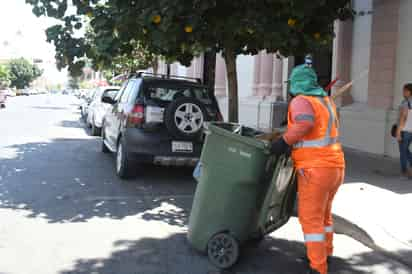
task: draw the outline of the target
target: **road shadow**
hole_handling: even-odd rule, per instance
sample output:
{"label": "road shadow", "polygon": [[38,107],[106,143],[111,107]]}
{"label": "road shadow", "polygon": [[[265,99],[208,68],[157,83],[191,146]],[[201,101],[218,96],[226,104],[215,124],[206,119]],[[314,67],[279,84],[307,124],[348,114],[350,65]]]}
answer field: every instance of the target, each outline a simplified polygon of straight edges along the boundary
{"label": "road shadow", "polygon": [[100,152],[100,139],[54,139],[49,142],[30,143],[8,146],[0,150],[0,174],[0,208],[4,208],[29,211],[28,217],[35,218],[44,218],[51,222],[84,222],[94,217],[121,219],[127,216],[134,216],[148,220],[157,220],[173,225],[182,227],[187,223],[188,213],[191,207],[195,185],[190,169],[155,167],[145,167],[133,180],[121,181],[115,174],[114,159],[113,155]]}
{"label": "road shadow", "polygon": [[[91,127],[86,125],[86,117],[80,117],[76,120],[63,120],[58,123],[57,126],[61,127],[70,128],[76,128],[81,129],[89,136],[93,136],[91,133]],[[99,137],[101,136],[97,136],[95,137]]]}
{"label": "road shadow", "polygon": [[68,120],[64,120],[60,122],[59,122],[58,126],[62,127],[73,128],[84,128],[85,126],[84,122],[80,119],[78,121]]}
{"label": "road shadow", "polygon": [[412,193],[412,180],[404,181],[400,179],[400,166],[398,160],[392,158],[370,154],[350,149],[345,149],[346,167],[346,174],[347,176],[346,183],[357,182],[362,182],[394,192],[400,194],[405,194]]}
{"label": "road shadow", "polygon": [[[305,273],[306,264],[303,258],[304,254],[304,248],[301,242],[266,237],[259,247],[242,249],[241,256],[238,263],[232,269],[224,271],[219,270],[209,263],[206,255],[198,252],[191,248],[184,233],[178,233],[162,239],[154,238],[145,238],[135,241],[124,240],[115,242],[114,247],[115,251],[107,258],[78,259],[72,268],[61,271],[60,274],[86,274],[93,273],[106,274],[110,273],[135,274],[276,274],[298,274]],[[389,261],[373,252],[357,254],[346,260],[336,257],[332,258],[329,274],[355,274],[378,273],[405,273],[405,268],[399,264]],[[386,270],[383,272],[371,271],[372,267],[380,267]]]}

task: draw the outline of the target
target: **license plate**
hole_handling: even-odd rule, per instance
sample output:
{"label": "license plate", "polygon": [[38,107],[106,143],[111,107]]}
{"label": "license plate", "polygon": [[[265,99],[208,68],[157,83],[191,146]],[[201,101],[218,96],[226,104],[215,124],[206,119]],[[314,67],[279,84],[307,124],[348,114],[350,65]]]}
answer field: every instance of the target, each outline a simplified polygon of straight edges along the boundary
{"label": "license plate", "polygon": [[172,141],[172,152],[184,152],[189,153],[193,152],[193,143],[189,142],[184,142]]}

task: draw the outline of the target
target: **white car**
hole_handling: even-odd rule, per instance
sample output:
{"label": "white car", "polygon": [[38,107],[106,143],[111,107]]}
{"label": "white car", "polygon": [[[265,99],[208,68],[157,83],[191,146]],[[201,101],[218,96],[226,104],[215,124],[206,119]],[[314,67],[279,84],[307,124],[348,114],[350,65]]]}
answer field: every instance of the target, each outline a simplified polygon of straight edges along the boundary
{"label": "white car", "polygon": [[0,108],[4,108],[6,107],[5,103],[6,103],[7,96],[6,95],[6,90],[0,90]]}
{"label": "white car", "polygon": [[91,129],[91,134],[94,136],[100,135],[101,130],[104,116],[106,112],[112,105],[102,102],[102,96],[108,96],[114,98],[119,91],[120,87],[114,86],[107,86],[105,87],[99,87],[94,93],[89,106],[88,107],[86,123]]}
{"label": "white car", "polygon": [[87,119],[89,106],[91,103],[95,93],[96,93],[97,90],[95,89],[93,89],[89,90],[85,90],[81,98],[80,108],[81,112],[81,115],[83,119]]}
{"label": "white car", "polygon": [[4,91],[6,95],[6,97],[15,97],[16,95],[15,91],[14,91],[10,89],[5,89]]}

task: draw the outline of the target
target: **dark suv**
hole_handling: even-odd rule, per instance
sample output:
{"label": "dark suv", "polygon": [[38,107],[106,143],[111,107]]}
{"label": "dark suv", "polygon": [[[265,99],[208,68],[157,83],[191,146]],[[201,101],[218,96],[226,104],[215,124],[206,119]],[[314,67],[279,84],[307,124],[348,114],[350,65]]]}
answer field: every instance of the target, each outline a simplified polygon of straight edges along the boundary
{"label": "dark suv", "polygon": [[143,163],[182,166],[195,165],[199,158],[201,151],[204,137],[203,130],[203,123],[209,121],[221,121],[222,117],[216,99],[200,81],[197,79],[140,73],[129,78],[124,84],[115,98],[103,97],[101,101],[111,104],[112,108],[105,114],[102,127],[102,151],[106,153],[111,152],[116,152],[116,172],[119,177],[126,178]]}

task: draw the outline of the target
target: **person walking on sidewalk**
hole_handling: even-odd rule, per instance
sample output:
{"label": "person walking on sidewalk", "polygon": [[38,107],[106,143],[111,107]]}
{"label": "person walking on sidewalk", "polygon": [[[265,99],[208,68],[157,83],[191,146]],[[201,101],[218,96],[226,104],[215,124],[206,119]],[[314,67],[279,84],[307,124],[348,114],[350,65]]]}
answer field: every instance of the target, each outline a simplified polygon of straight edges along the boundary
{"label": "person walking on sidewalk", "polygon": [[404,85],[403,92],[404,100],[403,100],[399,109],[399,119],[396,137],[399,143],[399,144],[401,171],[402,172],[401,177],[403,179],[412,178],[412,172],[411,168],[412,164],[412,154],[409,148],[412,141],[412,83],[408,84]]}
{"label": "person walking on sidewalk", "polygon": [[290,79],[290,93],[293,98],[289,105],[288,116],[288,127],[286,132],[279,140],[272,142],[272,153],[278,155],[285,153],[292,148],[292,156],[298,177],[298,216],[303,230],[308,260],[308,273],[326,274],[328,270],[327,262],[333,251],[333,223],[331,211],[333,199],[344,178],[345,163],[343,150],[339,141],[338,120],[336,108],[332,100],[318,84],[316,73],[310,66],[300,65],[293,69]]}

